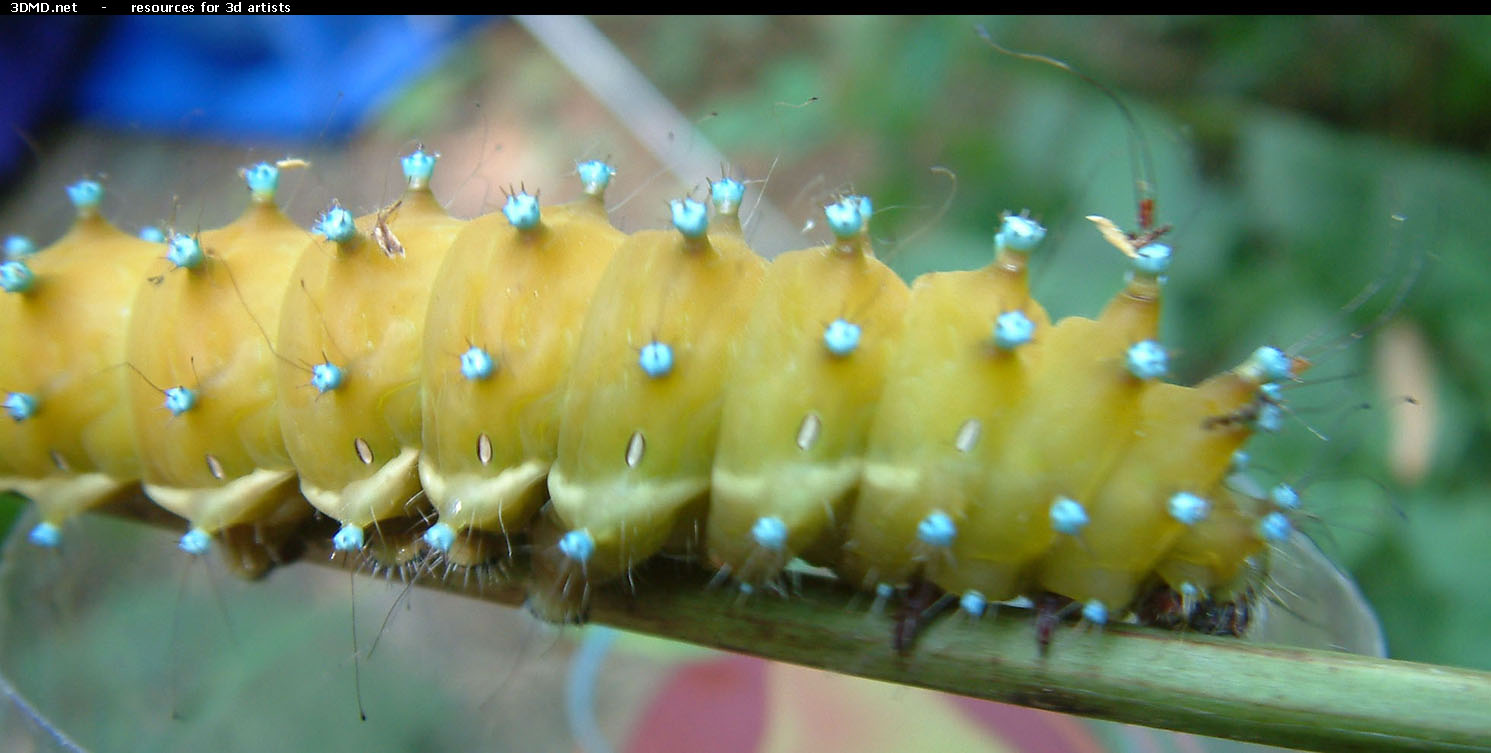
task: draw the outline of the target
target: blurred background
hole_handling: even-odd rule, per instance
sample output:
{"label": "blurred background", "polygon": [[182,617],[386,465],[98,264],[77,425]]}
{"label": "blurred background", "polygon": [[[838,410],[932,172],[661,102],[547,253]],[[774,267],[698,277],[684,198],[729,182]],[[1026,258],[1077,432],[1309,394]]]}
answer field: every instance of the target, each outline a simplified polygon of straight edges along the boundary
{"label": "blurred background", "polygon": [[[574,197],[573,161],[607,157],[620,171],[607,200],[624,230],[665,225],[665,201],[724,173],[754,181],[748,234],[763,254],[814,244],[826,235],[809,223],[837,192],[852,190],[874,197],[876,248],[904,275],[987,264],[999,211],[1027,209],[1053,231],[1035,262],[1035,293],[1054,314],[1093,314],[1121,281],[1123,262],[1082,217],[1095,213],[1134,227],[1136,179],[1147,175],[1176,253],[1163,332],[1181,382],[1232,366],[1260,343],[1296,348],[1318,364],[1288,395],[1295,412],[1284,432],[1253,443],[1259,479],[1300,485],[1311,517],[1300,525],[1357,580],[1382,619],[1392,657],[1491,670],[1484,628],[1491,620],[1487,435],[1491,419],[1491,277],[1483,270],[1490,231],[1491,20],[1422,18],[607,18],[521,22],[504,18],[16,19],[0,30],[0,230],[50,243],[71,221],[63,187],[87,175],[106,183],[105,213],[128,231],[155,224],[193,230],[226,224],[245,201],[236,169],[264,159],[305,158],[312,166],[286,175],[281,194],[288,213],[306,225],[334,198],[362,213],[397,198],[397,157],[421,143],[443,155],[433,187],[459,217],[494,211],[509,184],[541,189],[547,201]],[[172,551],[172,540],[86,519],[59,556],[13,545],[6,554],[3,670],[22,691],[92,749],[134,749],[147,733],[153,746],[274,747],[265,736],[225,742],[223,720],[256,715],[299,748],[419,749],[456,741],[515,749],[569,749],[573,738],[560,712],[565,668],[584,633],[539,627],[517,612],[419,593],[391,613],[385,646],[361,670],[370,722],[354,722],[348,578],[289,571],[248,587]],[[597,694],[602,730],[616,745],[649,751],[649,712],[685,668],[708,667],[717,688],[771,687],[808,670],[765,668],[627,637],[608,658]],[[1181,743],[1047,715],[1048,747],[991,733],[993,750],[1161,749]],[[1060,69],[996,53],[974,34],[978,23],[1003,45],[1060,59],[1116,91],[1134,113],[1138,134],[1103,91]],[[816,675],[815,698],[875,692],[910,715],[921,692]],[[401,590],[358,583],[358,626],[367,641]],[[790,739],[790,709],[757,700],[776,745]],[[274,705],[292,697],[303,711],[295,728]],[[304,696],[327,699],[337,712],[312,711]],[[895,746],[891,735],[849,747]]]}

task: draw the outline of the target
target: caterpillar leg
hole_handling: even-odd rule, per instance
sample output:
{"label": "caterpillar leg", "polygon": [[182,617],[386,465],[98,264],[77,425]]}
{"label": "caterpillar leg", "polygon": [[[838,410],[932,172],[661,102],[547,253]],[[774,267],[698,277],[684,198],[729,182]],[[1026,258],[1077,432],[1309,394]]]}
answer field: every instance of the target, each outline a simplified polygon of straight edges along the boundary
{"label": "caterpillar leg", "polygon": [[931,581],[917,575],[912,577],[905,597],[897,611],[891,637],[891,646],[894,651],[903,656],[909,655],[916,637],[925,626],[942,614],[951,602],[943,598],[945,592]]}

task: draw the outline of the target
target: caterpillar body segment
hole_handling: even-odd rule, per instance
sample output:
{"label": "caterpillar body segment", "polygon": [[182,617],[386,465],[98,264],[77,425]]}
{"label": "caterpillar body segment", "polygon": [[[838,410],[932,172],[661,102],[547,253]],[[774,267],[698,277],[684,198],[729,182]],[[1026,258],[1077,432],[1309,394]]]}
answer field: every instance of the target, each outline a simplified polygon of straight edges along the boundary
{"label": "caterpillar body segment", "polygon": [[[249,206],[234,223],[196,236],[177,235],[171,239],[167,262],[157,264],[158,275],[142,281],[128,325],[127,361],[144,377],[131,380],[130,396],[146,494],[156,503],[188,520],[192,530],[181,542],[188,551],[201,552],[212,536],[239,524],[295,523],[311,512],[298,490],[296,470],[282,436],[275,378],[278,364],[270,333],[278,332],[281,298],[299,255],[312,238],[282,213],[274,202],[278,168],[263,163],[244,172],[252,190]],[[163,405],[158,385],[191,391],[194,396],[190,408],[176,412]]]}
{"label": "caterpillar body segment", "polygon": [[97,182],[84,180],[67,189],[78,216],[65,236],[44,250],[8,260],[10,279],[24,279],[25,285],[8,285],[0,300],[0,390],[4,390],[7,418],[0,420],[0,488],[12,489],[37,501],[43,521],[31,538],[37,544],[54,545],[60,540],[59,526],[71,516],[134,488],[141,472],[128,396],[129,382],[139,378],[127,370],[124,321],[130,314],[138,284],[160,263],[166,248],[133,237],[117,229],[97,212],[103,189]]}
{"label": "caterpillar body segment", "polygon": [[852,196],[827,210],[845,214],[833,228],[839,237],[831,244],[777,256],[770,266],[743,333],[738,364],[725,387],[721,436],[712,472],[707,542],[710,560],[746,587],[774,579],[795,555],[825,565],[838,560],[851,503],[860,482],[866,436],[881,394],[886,367],[900,340],[908,289],[902,280],[874,256],[868,241],[869,202]]}
{"label": "caterpillar body segment", "polygon": [[[317,509],[343,524],[336,543],[343,550],[359,550],[367,540],[363,529],[377,522],[413,516],[420,489],[417,466],[421,439],[420,377],[425,318],[431,287],[445,253],[466,222],[450,217],[428,189],[434,157],[418,150],[403,160],[408,187],[401,199],[388,209],[356,219],[335,205],[315,228],[323,237],[305,247],[286,287],[279,323],[277,388],[283,433],[290,456],[299,473],[302,493]],[[404,562],[418,550],[405,542],[378,560]]]}
{"label": "caterpillar body segment", "polygon": [[1265,501],[1224,486],[1207,518],[1183,531],[1155,567],[1154,573],[1161,582],[1177,592],[1227,600],[1255,585],[1257,573],[1265,570],[1257,560],[1271,543],[1260,528],[1260,524],[1270,513]]}
{"label": "caterpillar body segment", "polygon": [[[1142,584],[1188,529],[1199,527],[1204,538],[1211,529],[1204,524],[1218,503],[1236,510],[1237,501],[1224,485],[1235,453],[1254,431],[1250,423],[1216,421],[1216,417],[1234,415],[1258,401],[1262,379],[1273,379],[1258,368],[1258,354],[1235,370],[1217,375],[1194,387],[1157,383],[1144,394],[1141,421],[1127,450],[1091,501],[1089,534],[1079,540],[1066,536],[1044,560],[1037,579],[1042,589],[1065,595],[1084,603],[1099,602],[1115,609],[1133,603]],[[1208,576],[1175,583],[1176,589],[1187,583],[1203,591],[1235,581],[1235,567],[1253,553],[1262,540],[1259,535],[1223,528],[1216,533],[1244,534],[1228,547],[1230,567],[1216,561]],[[1224,521],[1235,518],[1224,512]],[[1184,549],[1170,556],[1184,556]]]}
{"label": "caterpillar body segment", "polygon": [[1265,494],[1247,474],[1236,452],[1224,463],[1219,454],[1239,436],[1245,438],[1258,431],[1276,430],[1280,383],[1296,379],[1310,364],[1276,348],[1264,346],[1258,349],[1237,368],[1203,383],[1195,390],[1208,394],[1192,401],[1227,396],[1218,407],[1240,404],[1233,412],[1206,416],[1201,425],[1208,435],[1193,456],[1200,465],[1189,473],[1215,473],[1222,467],[1224,476],[1207,517],[1187,526],[1154,567],[1155,578],[1177,593],[1224,603],[1251,590],[1267,570],[1266,556],[1271,547],[1284,545],[1293,535],[1292,517],[1299,508],[1299,493],[1284,483]]}
{"label": "caterpillar body segment", "polygon": [[1131,439],[1140,416],[1141,397],[1157,376],[1151,350],[1159,321],[1159,277],[1136,268],[1127,285],[1110,301],[1097,320],[1071,316],[1036,336],[1030,348],[1038,351],[1021,402],[1013,407],[1004,444],[987,469],[985,492],[949,545],[952,565],[944,569],[936,584],[956,594],[975,589],[986,598],[1004,600],[1026,592],[1031,569],[1061,536],[1085,537],[1091,499]]}
{"label": "caterpillar body segment", "polygon": [[675,229],[637,232],[622,244],[605,273],[589,309],[572,368],[561,422],[558,456],[548,480],[555,522],[565,532],[553,548],[536,543],[536,558],[559,558],[550,571],[561,575],[560,583],[539,583],[540,597],[581,592],[567,581],[598,582],[623,574],[673,541],[683,544],[696,540],[705,513],[722,409],[721,394],[742,349],[741,335],[767,265],[741,238],[738,222],[708,223],[702,203],[687,200],[672,202]]}
{"label": "caterpillar body segment", "polygon": [[1044,228],[1022,217],[1007,217],[998,236],[995,262],[979,270],[925,274],[912,285],[903,333],[889,362],[885,385],[869,435],[863,479],[838,572],[851,584],[869,590],[881,583],[904,584],[919,570],[933,580],[954,563],[947,543],[936,538],[944,520],[956,529],[965,525],[971,510],[987,500],[988,468],[996,462],[1029,391],[1028,379],[1041,350],[1031,344],[1043,338],[1051,323],[1043,307],[1029,295],[1027,257],[1044,236]]}
{"label": "caterpillar body segment", "polygon": [[607,220],[602,196],[612,169],[602,163],[583,163],[586,196],[570,204],[538,210],[537,200],[522,193],[510,197],[504,211],[473,220],[454,242],[431,293],[423,357],[423,448],[419,464],[420,481],[440,520],[425,536],[426,543],[467,565],[466,555],[480,556],[456,545],[474,541],[474,533],[501,534],[505,551],[512,551],[511,537],[523,532],[548,494],[546,480],[557,453],[564,391],[588,306],[603,272],[625,236]]}

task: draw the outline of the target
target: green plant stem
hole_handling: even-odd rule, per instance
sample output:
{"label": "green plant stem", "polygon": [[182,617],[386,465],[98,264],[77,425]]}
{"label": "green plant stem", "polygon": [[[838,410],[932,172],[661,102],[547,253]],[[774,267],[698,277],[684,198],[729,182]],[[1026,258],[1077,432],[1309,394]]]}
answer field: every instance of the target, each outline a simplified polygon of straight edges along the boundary
{"label": "green plant stem", "polygon": [[[1029,612],[1010,608],[976,622],[954,613],[925,628],[907,657],[890,650],[891,617],[870,611],[870,600],[827,578],[805,577],[789,599],[767,593],[744,599],[732,589],[707,588],[708,575],[683,563],[662,562],[638,572],[635,593],[617,584],[598,589],[590,600],[590,620],[624,629],[873,679],[940,690],[990,700],[1129,723],[1294,748],[1327,751],[1442,751],[1491,749],[1491,673],[1321,651],[1257,645],[1237,640],[1122,626],[1103,629],[1060,627],[1046,657],[1039,653]],[[515,607],[523,602],[521,563],[505,585],[481,584],[461,578],[423,577],[418,585]],[[136,504],[114,509],[121,514],[159,524],[184,527],[157,507]],[[329,542],[307,540],[306,561],[346,566],[329,556]]]}

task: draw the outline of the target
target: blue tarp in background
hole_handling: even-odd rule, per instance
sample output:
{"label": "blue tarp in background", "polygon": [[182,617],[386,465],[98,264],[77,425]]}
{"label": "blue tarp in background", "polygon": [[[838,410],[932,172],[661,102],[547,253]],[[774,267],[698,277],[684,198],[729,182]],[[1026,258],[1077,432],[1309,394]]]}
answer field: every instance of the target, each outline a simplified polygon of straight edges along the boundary
{"label": "blue tarp in background", "polygon": [[407,83],[439,62],[444,51],[467,32],[490,19],[474,17],[134,16],[103,19],[12,18],[0,31],[0,119],[7,131],[0,139],[0,178],[8,178],[24,161],[28,138],[52,121],[75,118],[110,127],[252,143],[269,139],[342,139],[357,131]]}

